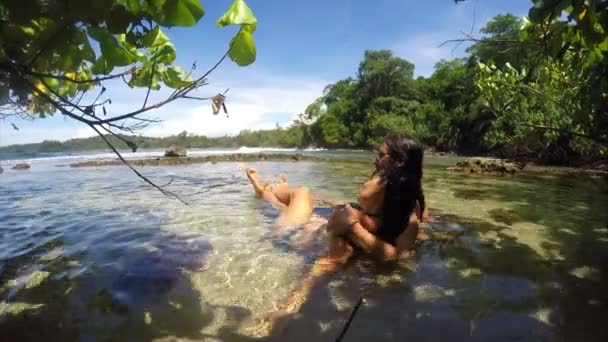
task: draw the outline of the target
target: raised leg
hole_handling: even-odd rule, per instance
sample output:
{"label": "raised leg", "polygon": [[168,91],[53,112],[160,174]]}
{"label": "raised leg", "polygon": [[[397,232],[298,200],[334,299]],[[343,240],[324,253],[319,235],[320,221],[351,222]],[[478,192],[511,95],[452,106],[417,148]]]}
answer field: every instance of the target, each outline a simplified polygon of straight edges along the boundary
{"label": "raised leg", "polygon": [[283,211],[287,210],[288,203],[286,204],[279,199],[269,188],[269,184],[263,184],[259,181],[257,171],[248,167],[246,170],[246,174],[248,178],[253,186],[256,194],[265,200],[278,207]]}
{"label": "raised leg", "polygon": [[293,190],[288,186],[287,179],[287,173],[285,172],[280,175],[279,179],[279,183],[273,187],[272,191],[275,196],[284,204],[289,206],[290,202],[291,194]]}

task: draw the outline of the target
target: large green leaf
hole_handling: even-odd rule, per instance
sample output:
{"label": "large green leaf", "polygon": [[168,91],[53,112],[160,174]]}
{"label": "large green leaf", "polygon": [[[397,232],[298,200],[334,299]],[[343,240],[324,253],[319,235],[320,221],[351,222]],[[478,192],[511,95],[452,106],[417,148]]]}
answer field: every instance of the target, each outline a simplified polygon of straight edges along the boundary
{"label": "large green leaf", "polygon": [[122,6],[118,5],[113,7],[110,12],[106,20],[107,28],[110,33],[117,34],[124,33],[128,27],[131,23],[133,19],[132,15]]}
{"label": "large green leaf", "polygon": [[249,30],[244,27],[239,30],[239,31],[233,38],[231,42],[231,48],[229,53],[229,57],[240,66],[246,66],[254,62],[256,58],[256,49],[255,42],[253,36]]}
{"label": "large green leaf", "polygon": [[145,34],[141,39],[141,43],[146,47],[154,47],[162,45],[169,42],[169,38],[164,34],[160,28],[160,26],[156,26],[156,27]]}
{"label": "large green leaf", "polygon": [[168,65],[174,63],[176,56],[176,51],[174,45],[168,42],[160,46],[150,49],[150,54],[156,57],[156,63],[166,64]]}
{"label": "large green leaf", "polygon": [[156,65],[149,65],[145,67],[138,70],[132,74],[132,77],[129,83],[130,87],[143,87],[147,88],[149,85],[152,90],[160,90],[159,77],[164,70],[160,66]]}
{"label": "large green leaf", "polygon": [[139,0],[118,0],[117,2],[122,5],[128,10],[132,13],[135,13],[141,10],[142,9],[142,5],[141,7]]}
{"label": "large green leaf", "polygon": [[162,76],[164,82],[168,87],[175,88],[180,88],[189,85],[193,80],[190,75],[189,75],[180,67],[169,67],[164,71]]}
{"label": "large green leaf", "polygon": [[193,26],[201,19],[205,12],[201,4],[198,0],[166,0],[163,6],[164,18],[163,23],[168,26]]}
{"label": "large green leaf", "polygon": [[109,66],[125,66],[135,62],[136,59],[134,55],[124,47],[118,39],[103,29],[98,27],[91,27],[87,30],[91,37],[99,42],[102,54]]}
{"label": "large green leaf", "polygon": [[229,25],[240,25],[245,24],[252,25],[254,31],[257,23],[257,20],[253,13],[249,7],[244,0],[234,0],[232,4],[226,12],[220,17],[216,23],[218,27],[223,27]]}
{"label": "large green leaf", "polygon": [[108,64],[107,60],[103,57],[105,56],[100,56],[95,62],[92,66],[91,71],[95,74],[109,74],[113,69],[114,68]]}

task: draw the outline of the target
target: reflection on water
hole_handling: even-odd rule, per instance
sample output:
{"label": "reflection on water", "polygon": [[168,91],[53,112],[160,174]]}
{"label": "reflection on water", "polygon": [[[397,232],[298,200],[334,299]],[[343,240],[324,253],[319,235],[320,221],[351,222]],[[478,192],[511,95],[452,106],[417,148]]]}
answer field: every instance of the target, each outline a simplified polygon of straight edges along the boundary
{"label": "reflection on water", "polygon": [[[192,195],[186,207],[144,185],[124,168],[75,169],[35,164],[31,171],[0,175],[0,336],[17,341],[39,340],[41,336],[53,336],[58,340],[201,340],[207,338],[226,340],[251,340],[259,338],[248,328],[257,318],[277,308],[298,283],[314,255],[283,248],[269,237],[276,214],[256,197],[236,162],[144,169],[145,173],[162,183],[172,177],[171,189]],[[327,282],[314,289],[298,314],[280,318],[269,338],[279,340],[333,340],[338,334],[360,296],[365,299],[344,340],[437,340],[449,335],[452,340],[569,340],[608,341],[608,330],[603,321],[608,315],[608,221],[606,185],[598,181],[544,177],[481,177],[444,172],[445,158],[427,163],[424,186],[434,218],[429,229],[460,232],[455,242],[428,241],[419,246],[416,258],[396,264],[379,264],[361,257]],[[262,162],[253,164],[266,179],[276,179],[281,172],[288,171],[291,185],[309,185],[320,200],[352,199],[370,171],[369,163],[338,161],[332,162]]]}

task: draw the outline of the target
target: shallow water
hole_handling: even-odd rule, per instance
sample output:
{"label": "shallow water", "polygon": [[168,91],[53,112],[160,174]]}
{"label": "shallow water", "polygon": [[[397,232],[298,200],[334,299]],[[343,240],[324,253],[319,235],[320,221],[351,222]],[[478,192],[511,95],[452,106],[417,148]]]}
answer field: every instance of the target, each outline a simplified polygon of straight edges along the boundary
{"label": "shallow water", "polygon": [[[159,193],[134,177],[125,167],[79,168],[60,167],[62,159],[32,160],[32,170],[23,172],[7,170],[0,177],[0,336],[11,341],[39,340],[48,335],[57,340],[105,341],[110,340],[247,340],[260,338],[260,332],[249,328],[261,317],[276,309],[298,284],[316,253],[291,249],[271,238],[276,211],[255,198],[239,164],[229,162],[173,167],[144,167],[144,173],[161,183],[174,179],[168,188],[185,195],[188,207]],[[314,289],[298,314],[279,319],[269,337],[278,340],[335,340],[358,298],[364,299],[344,340],[451,340],[608,341],[608,327],[603,323],[608,315],[608,188],[604,182],[585,179],[546,177],[495,177],[462,175],[445,171],[449,158],[428,158],[425,170],[425,192],[434,217],[430,230],[459,233],[454,242],[428,241],[420,244],[415,259],[385,266],[360,257],[324,284]],[[310,185],[319,200],[352,199],[370,171],[367,153],[308,152],[336,156],[333,162],[263,162],[248,164],[258,169],[263,178],[276,179],[282,171],[288,171],[291,185]]]}

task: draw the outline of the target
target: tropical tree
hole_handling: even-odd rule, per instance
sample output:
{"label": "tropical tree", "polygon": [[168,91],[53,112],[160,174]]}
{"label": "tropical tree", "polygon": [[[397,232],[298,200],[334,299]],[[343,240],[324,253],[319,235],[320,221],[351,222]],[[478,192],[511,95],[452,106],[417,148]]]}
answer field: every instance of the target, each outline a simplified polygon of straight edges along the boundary
{"label": "tropical tree", "polygon": [[[124,162],[122,157],[107,135],[115,136],[134,150],[138,147],[135,142],[119,132],[131,134],[155,121],[143,116],[146,112],[180,99],[205,99],[190,94],[207,83],[208,77],[226,57],[243,67],[255,61],[256,51],[253,35],[258,22],[244,0],[236,0],[217,21],[217,27],[236,25],[240,27],[226,48],[226,53],[206,71],[195,77],[196,65],[187,70],[174,64],[177,51],[162,29],[175,26],[188,27],[196,25],[206,12],[198,0],[96,0],[92,1],[72,0],[3,0],[0,4],[0,118],[15,116],[30,119],[59,114],[91,127]],[[147,88],[147,93],[141,104],[125,112],[113,112],[110,99],[106,95],[106,82],[122,78],[130,88]],[[150,92],[159,90],[163,86],[173,89],[169,96],[155,103],[148,103]],[[150,184],[155,185],[134,169],[136,173]],[[221,102],[224,97],[215,98]]]}

